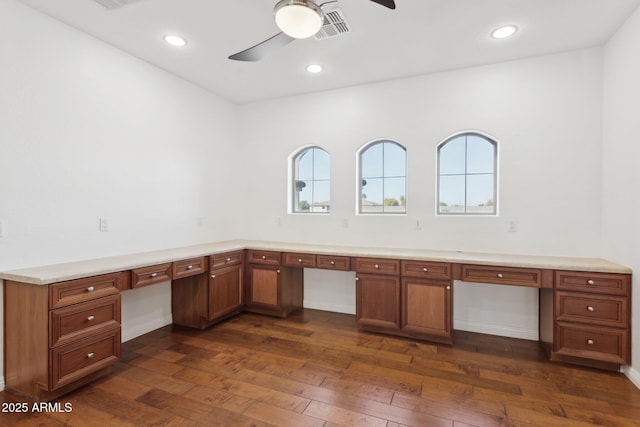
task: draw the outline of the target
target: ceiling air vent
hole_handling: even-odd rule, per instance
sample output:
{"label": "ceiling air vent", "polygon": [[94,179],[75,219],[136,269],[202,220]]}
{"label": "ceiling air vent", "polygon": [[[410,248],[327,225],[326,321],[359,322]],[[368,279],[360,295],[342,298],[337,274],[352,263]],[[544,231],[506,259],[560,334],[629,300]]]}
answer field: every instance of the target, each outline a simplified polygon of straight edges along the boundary
{"label": "ceiling air vent", "polygon": [[339,36],[351,32],[350,28],[342,12],[339,8],[335,7],[331,11],[324,13],[324,21],[322,26],[318,33],[313,37],[317,40],[322,40]]}
{"label": "ceiling air vent", "polygon": [[108,10],[114,9],[129,5],[130,4],[138,2],[142,0],[93,0],[97,3],[101,5],[107,9]]}

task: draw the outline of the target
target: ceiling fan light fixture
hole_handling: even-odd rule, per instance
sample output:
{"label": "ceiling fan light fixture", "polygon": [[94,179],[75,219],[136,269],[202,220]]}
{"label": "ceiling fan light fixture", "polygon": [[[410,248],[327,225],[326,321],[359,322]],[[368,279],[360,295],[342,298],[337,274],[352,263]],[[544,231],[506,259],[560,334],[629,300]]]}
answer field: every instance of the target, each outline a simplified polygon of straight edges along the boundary
{"label": "ceiling fan light fixture", "polygon": [[292,38],[301,39],[307,38],[316,34],[322,26],[323,20],[323,14],[321,8],[311,1],[305,0],[281,0],[276,5],[274,9],[274,14],[276,23],[280,30]]}

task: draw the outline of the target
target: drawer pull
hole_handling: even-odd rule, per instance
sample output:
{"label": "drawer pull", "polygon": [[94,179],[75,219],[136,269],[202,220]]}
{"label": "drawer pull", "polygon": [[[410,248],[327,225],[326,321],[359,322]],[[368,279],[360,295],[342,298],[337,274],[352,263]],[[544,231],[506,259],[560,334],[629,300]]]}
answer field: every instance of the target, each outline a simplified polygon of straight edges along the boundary
{"label": "drawer pull", "polygon": [[151,274],[150,277],[152,278],[156,278],[158,275],[159,274],[155,272]]}
{"label": "drawer pull", "polygon": [[424,267],[423,270],[423,272],[428,272],[429,271],[427,267]]}
{"label": "drawer pull", "polygon": [[90,286],[86,288],[87,292],[92,292],[96,289],[95,288],[94,286]]}
{"label": "drawer pull", "polygon": [[87,317],[87,321],[93,321],[95,318],[95,316],[93,315],[91,315]]}
{"label": "drawer pull", "polygon": [[595,310],[593,306],[588,306],[587,309],[589,312],[594,312]]}
{"label": "drawer pull", "polygon": [[91,352],[87,354],[86,357],[86,358],[90,359],[94,357],[95,355],[95,353]]}
{"label": "drawer pull", "polygon": [[187,268],[189,270],[193,269],[193,265],[188,265]]}
{"label": "drawer pull", "polygon": [[595,285],[595,281],[591,279],[590,278],[587,282],[588,285]]}
{"label": "drawer pull", "polygon": [[226,257],[226,262],[231,262],[231,258],[229,256],[227,259]]}
{"label": "drawer pull", "polygon": [[502,273],[498,273],[497,276],[499,278],[503,278],[503,274]]}
{"label": "drawer pull", "polygon": [[278,272],[276,273],[280,274],[281,270],[279,269],[275,271]]}
{"label": "drawer pull", "polygon": [[266,260],[266,256],[264,254],[261,258],[262,260]]}
{"label": "drawer pull", "polygon": [[335,265],[335,261],[331,260],[333,261],[330,261],[331,266],[332,265]]}
{"label": "drawer pull", "polygon": [[593,345],[595,344],[594,340],[590,339],[589,339],[586,341],[588,345]]}
{"label": "drawer pull", "polygon": [[302,263],[303,261],[300,257],[298,260],[298,263]]}
{"label": "drawer pull", "polygon": [[215,279],[216,277],[216,276],[214,273],[212,276],[211,274],[211,279]]}
{"label": "drawer pull", "polygon": [[379,269],[380,268],[378,264],[376,264],[373,266],[377,269]]}

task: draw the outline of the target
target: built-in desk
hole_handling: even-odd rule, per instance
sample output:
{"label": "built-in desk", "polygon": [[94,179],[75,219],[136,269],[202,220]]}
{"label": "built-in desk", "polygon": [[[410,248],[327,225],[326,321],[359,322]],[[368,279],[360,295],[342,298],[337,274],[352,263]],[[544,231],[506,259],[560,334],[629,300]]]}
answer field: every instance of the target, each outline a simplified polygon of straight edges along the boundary
{"label": "built-in desk", "polygon": [[452,340],[452,291],[456,280],[538,288],[540,293],[540,339],[551,359],[615,370],[630,362],[630,342],[631,272],[629,268],[600,259],[361,247],[236,240],[47,266],[0,272],[4,285],[5,382],[7,387],[37,399],[52,399],[109,372],[113,363],[120,357],[120,294],[130,289],[172,280],[172,308],[174,323],[203,329],[245,310],[284,317],[302,306],[302,270],[306,267],[356,272],[356,320],[360,329],[446,343]]}

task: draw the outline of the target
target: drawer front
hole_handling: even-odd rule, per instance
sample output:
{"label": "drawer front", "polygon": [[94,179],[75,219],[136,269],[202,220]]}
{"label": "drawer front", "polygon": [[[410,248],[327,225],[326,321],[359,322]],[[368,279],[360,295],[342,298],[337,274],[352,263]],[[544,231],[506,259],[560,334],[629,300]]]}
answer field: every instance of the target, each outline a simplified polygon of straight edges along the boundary
{"label": "drawer front", "polygon": [[121,354],[121,341],[120,328],[113,330],[84,339],[68,345],[56,347],[50,351],[50,364],[51,368],[50,385],[51,390],[61,387],[111,365],[119,359]]}
{"label": "drawer front", "polygon": [[400,275],[400,261],[398,260],[385,259],[367,258],[356,258],[356,271],[363,273],[381,274],[390,275]]}
{"label": "drawer front", "polygon": [[542,271],[537,269],[532,269],[508,267],[480,266],[478,265],[462,265],[462,281],[496,284],[503,284],[521,286],[542,287]]}
{"label": "drawer front", "polygon": [[316,256],[312,254],[288,253],[283,253],[283,264],[287,266],[295,267],[310,268],[316,268]]}
{"label": "drawer front", "polygon": [[53,284],[49,286],[49,308],[52,309],[88,301],[106,296],[119,294],[123,281],[123,277],[122,273],[109,274]]}
{"label": "drawer front", "polygon": [[630,345],[629,332],[624,329],[620,329],[601,327],[590,327],[582,325],[561,322],[557,322],[555,328],[554,351],[559,354],[570,356],[623,364],[628,364],[630,361]]}
{"label": "drawer front", "polygon": [[351,266],[350,257],[338,256],[318,255],[316,259],[316,267],[322,269],[326,269],[344,271],[351,271]]}
{"label": "drawer front", "polygon": [[172,280],[172,263],[165,264],[139,268],[131,270],[131,284],[132,288],[137,288],[155,284]]}
{"label": "drawer front", "polygon": [[272,251],[250,250],[248,252],[248,262],[256,264],[277,265],[281,265],[281,253]]}
{"label": "drawer front", "polygon": [[447,280],[452,278],[452,271],[451,264],[447,263],[420,261],[401,261],[401,275],[408,277],[424,278],[439,279],[443,279]]}
{"label": "drawer front", "polygon": [[628,327],[629,322],[628,303],[628,299],[624,297],[603,296],[588,294],[580,294],[569,292],[556,291],[555,302],[555,312],[556,320],[584,323],[623,328]]}
{"label": "drawer front", "polygon": [[244,257],[244,251],[235,251],[237,252],[232,252],[214,255],[210,256],[210,269],[217,269],[235,265],[242,264]]}
{"label": "drawer front", "polygon": [[84,338],[91,335],[107,330],[119,327],[121,322],[121,295],[115,295],[96,300],[50,311],[50,346],[53,347],[66,344],[72,341]]}
{"label": "drawer front", "polygon": [[630,275],[622,274],[593,273],[564,271],[556,271],[555,276],[555,285],[556,289],[567,290],[572,290],[582,292],[611,294],[612,295],[621,295],[628,296],[630,288]]}
{"label": "drawer front", "polygon": [[201,257],[197,258],[189,259],[174,262],[172,266],[172,279],[178,279],[183,277],[187,277],[203,273],[208,270],[207,265],[207,261],[206,257]]}

